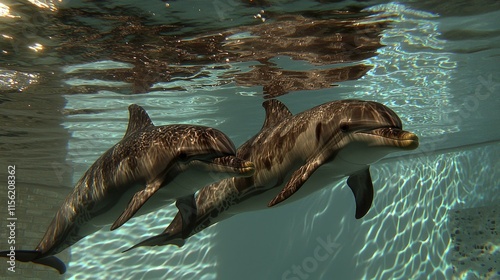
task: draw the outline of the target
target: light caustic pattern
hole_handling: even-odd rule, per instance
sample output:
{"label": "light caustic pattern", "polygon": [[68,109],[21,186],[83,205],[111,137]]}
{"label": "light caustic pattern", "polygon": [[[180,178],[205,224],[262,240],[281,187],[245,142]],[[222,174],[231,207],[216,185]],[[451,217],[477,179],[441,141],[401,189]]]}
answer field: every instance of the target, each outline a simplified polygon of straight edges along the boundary
{"label": "light caustic pattern", "polygon": [[[376,202],[371,211],[375,212],[371,218],[363,220],[360,232],[366,233],[363,249],[357,254],[357,266],[363,269],[363,277],[373,279],[399,279],[408,278],[417,279],[429,277],[436,279],[448,279],[452,276],[460,276],[450,260],[449,253],[455,247],[452,242],[449,221],[450,211],[487,205],[491,205],[500,198],[498,181],[495,181],[495,169],[498,165],[493,154],[500,152],[500,145],[472,150],[414,159],[400,164],[385,164],[378,166],[374,185],[381,180],[385,181],[383,187],[376,190],[375,198]],[[482,238],[480,236],[470,238]]]}
{"label": "light caustic pattern", "polygon": [[[373,19],[389,17],[391,21],[391,27],[384,31],[381,38],[381,43],[385,46],[378,50],[378,55],[366,60],[366,64],[374,66],[360,81],[351,82],[356,92],[349,94],[349,98],[372,99],[385,104],[396,111],[400,116],[405,124],[412,124],[411,130],[421,137],[430,137],[458,131],[458,123],[446,123],[449,114],[457,111],[457,106],[452,103],[453,94],[449,90],[449,83],[458,65],[452,58],[452,54],[444,51],[445,41],[439,38],[440,34],[438,30],[438,15],[410,9],[400,4],[385,4],[372,7],[366,10],[378,13]],[[439,125],[445,122],[446,126]]]}
{"label": "light caustic pattern", "polygon": [[95,279],[96,275],[103,279],[216,279],[213,270],[215,264],[215,257],[210,251],[210,230],[204,232],[191,238],[187,244],[181,248],[172,245],[168,246],[152,248],[150,247],[138,248],[125,253],[120,253],[148,236],[159,234],[163,231],[178,210],[172,205],[137,219],[133,219],[114,232],[104,229],[91,236],[87,237],[71,248],[71,254],[74,261],[69,263],[68,272],[69,279]]}
{"label": "light caustic pattern", "polygon": [[[273,251],[285,254],[281,259],[273,259],[273,280],[283,276],[296,277],[300,274],[286,274],[295,263],[301,265],[312,279],[326,279],[346,274],[357,279],[417,279],[421,278],[448,279],[454,276],[461,276],[462,270],[453,270],[454,265],[449,257],[453,244],[448,223],[450,211],[487,205],[499,199],[498,178],[494,178],[500,149],[497,145],[468,151],[435,155],[426,155],[397,163],[378,164],[372,167],[376,194],[373,206],[367,216],[360,221],[355,221],[349,212],[332,202],[344,203],[335,197],[344,196],[352,209],[352,194],[328,188],[318,196],[312,196],[295,205],[290,205],[296,218],[292,218],[287,214],[287,225],[277,244],[271,244]],[[458,131],[458,124],[446,123],[446,116],[458,110],[451,102],[452,95],[446,85],[456,66],[443,49],[445,44],[439,40],[434,15],[410,10],[398,4],[372,8],[395,18],[391,28],[384,32],[382,39],[384,46],[377,56],[366,60],[375,67],[363,78],[355,82],[345,82],[342,87],[353,86],[355,92],[345,96],[380,101],[396,110],[410,130],[422,137],[432,137]],[[71,250],[73,261],[69,263],[68,275],[75,279],[86,279],[98,275],[104,279],[144,279],[161,278],[184,279],[216,279],[215,265],[236,270],[240,268],[218,263],[222,252],[215,252],[213,243],[227,230],[238,231],[221,225],[206,230],[191,238],[183,248],[168,246],[152,249],[139,249],[123,254],[119,253],[147,236],[160,233],[168,224],[177,209],[173,205],[140,219],[134,219],[115,232],[101,231],[75,244]],[[123,109],[136,98],[101,91],[101,97],[67,96],[69,108],[106,108],[110,114],[95,115],[103,125],[110,123],[114,127],[106,127],[104,133],[115,133],[107,138],[108,144],[96,143],[98,147],[110,146],[119,139],[115,123],[123,121],[122,133],[126,124],[124,113],[120,120],[108,121],[117,103]],[[79,123],[81,116],[70,116],[66,126],[76,139],[70,141],[69,160],[76,162],[82,158],[89,158],[88,154],[78,154],[78,139],[103,139],[92,135],[84,135],[85,131],[97,131],[98,127],[91,129],[78,126],[90,123],[98,123],[98,119],[88,119]],[[305,260],[311,260],[318,238],[323,240],[332,239],[338,244],[326,260],[317,260],[313,270]],[[159,104],[177,100],[173,94],[159,93],[156,99],[153,91],[146,100],[152,109],[179,108],[173,104]],[[221,100],[209,96],[205,99],[193,100],[190,108],[197,108],[197,104],[208,103],[198,108],[205,110],[214,109]],[[195,122],[215,127],[224,120],[205,118]],[[148,111],[156,125],[163,124],[152,111]],[[246,255],[254,256],[259,254],[255,248],[248,248]],[[197,116],[197,112],[183,112],[185,119]],[[277,220],[269,220],[272,214],[266,212],[266,222],[277,224]],[[181,93],[178,100],[184,102],[188,99]],[[238,265],[247,265],[239,256]],[[251,279],[249,275],[241,275],[242,279]],[[84,106],[82,102],[96,102]],[[113,100],[108,105],[100,103]]]}

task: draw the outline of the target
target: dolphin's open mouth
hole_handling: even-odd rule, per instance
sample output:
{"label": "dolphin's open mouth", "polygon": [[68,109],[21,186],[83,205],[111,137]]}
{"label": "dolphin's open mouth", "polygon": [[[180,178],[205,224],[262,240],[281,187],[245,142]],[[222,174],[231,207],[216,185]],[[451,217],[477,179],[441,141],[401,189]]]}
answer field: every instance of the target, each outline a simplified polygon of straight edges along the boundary
{"label": "dolphin's open mouth", "polygon": [[376,129],[360,131],[356,133],[372,136],[376,136],[375,143],[376,141],[376,145],[389,146],[393,146],[408,150],[416,149],[419,145],[419,141],[418,136],[413,133],[398,128],[392,127],[385,127]]}
{"label": "dolphin's open mouth", "polygon": [[215,158],[210,160],[195,160],[200,161],[204,163],[207,167],[208,171],[234,174],[234,177],[248,177],[253,175],[255,171],[255,167],[253,163],[249,161],[243,160],[235,156],[227,155],[229,156],[224,156]]}

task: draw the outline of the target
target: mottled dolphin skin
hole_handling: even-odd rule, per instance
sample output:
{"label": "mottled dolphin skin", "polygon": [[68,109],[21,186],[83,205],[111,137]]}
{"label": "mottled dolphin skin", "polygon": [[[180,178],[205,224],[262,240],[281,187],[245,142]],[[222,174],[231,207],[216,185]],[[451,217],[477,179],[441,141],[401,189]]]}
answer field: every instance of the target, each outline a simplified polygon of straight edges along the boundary
{"label": "mottled dolphin skin", "polygon": [[127,250],[141,246],[154,246],[170,244],[182,246],[187,238],[207,227],[238,213],[263,209],[280,203],[284,204],[304,197],[348,176],[347,183],[354,195],[356,204],[355,217],[359,219],[367,213],[373,201],[373,187],[368,166],[393,152],[418,148],[418,138],[415,134],[402,130],[402,122],[395,112],[380,103],[356,100],[347,100],[328,102],[293,116],[284,104],[276,100],[270,100],[263,103],[266,113],[266,119],[260,132],[241,146],[237,152],[237,157],[254,162],[256,170],[252,177],[242,178],[229,178],[202,188],[195,194],[178,199],[176,203],[179,210],[174,219],[162,234],[149,238]]}
{"label": "mottled dolphin skin", "polygon": [[[253,174],[254,168],[252,163],[235,157],[236,150],[231,140],[222,132],[212,128],[194,125],[176,125],[154,126],[145,110],[140,106],[133,104],[129,106],[130,119],[127,130],[123,139],[103,154],[85,173],[65,200],[53,219],[39,245],[33,251],[15,250],[16,261],[32,262],[50,266],[56,269],[62,274],[66,269],[64,263],[54,256],[86,236],[114,222],[112,229],[117,228],[130,218],[143,206],[139,214],[150,212],[178,198],[191,194],[205,185],[227,177],[249,176]],[[0,256],[6,257],[10,251],[1,251]]]}

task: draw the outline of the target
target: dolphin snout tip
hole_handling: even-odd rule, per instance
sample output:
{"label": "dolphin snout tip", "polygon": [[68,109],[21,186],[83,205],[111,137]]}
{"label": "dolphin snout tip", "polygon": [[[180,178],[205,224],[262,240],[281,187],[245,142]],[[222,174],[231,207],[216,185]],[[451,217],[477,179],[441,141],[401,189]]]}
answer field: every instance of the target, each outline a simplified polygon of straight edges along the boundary
{"label": "dolphin snout tip", "polygon": [[245,160],[242,160],[241,165],[240,163],[240,168],[238,168],[239,174],[239,176],[244,177],[248,177],[252,176],[255,172],[255,165],[253,162]]}
{"label": "dolphin snout tip", "polygon": [[403,140],[408,140],[412,141],[417,142],[418,145],[419,140],[418,136],[415,134],[411,132],[405,131],[404,132],[404,133],[401,138]]}
{"label": "dolphin snout tip", "polygon": [[413,133],[409,132],[407,132],[403,135],[402,140],[403,140],[406,142],[407,142],[405,146],[406,149],[411,150],[418,148],[419,144],[419,139],[417,135]]}
{"label": "dolphin snout tip", "polygon": [[252,161],[244,160],[235,156],[225,156],[217,158],[212,161],[212,168],[221,172],[225,172],[235,177],[249,177],[253,175],[255,171],[255,166]]}
{"label": "dolphin snout tip", "polygon": [[242,175],[247,176],[252,176],[255,172],[255,164],[253,162],[249,161],[244,161],[242,165],[243,165],[242,170]]}

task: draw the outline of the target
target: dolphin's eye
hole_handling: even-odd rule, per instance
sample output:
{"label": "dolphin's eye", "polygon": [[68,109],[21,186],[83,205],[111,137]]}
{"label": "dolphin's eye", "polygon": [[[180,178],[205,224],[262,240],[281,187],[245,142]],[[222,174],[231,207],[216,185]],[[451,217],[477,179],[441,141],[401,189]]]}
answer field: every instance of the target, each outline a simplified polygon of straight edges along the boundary
{"label": "dolphin's eye", "polygon": [[188,157],[187,153],[183,152],[179,152],[181,153],[178,155],[179,160],[184,161],[185,161],[189,158]]}
{"label": "dolphin's eye", "polygon": [[340,130],[343,132],[348,132],[349,130],[349,125],[346,123],[342,123],[340,126]]}

